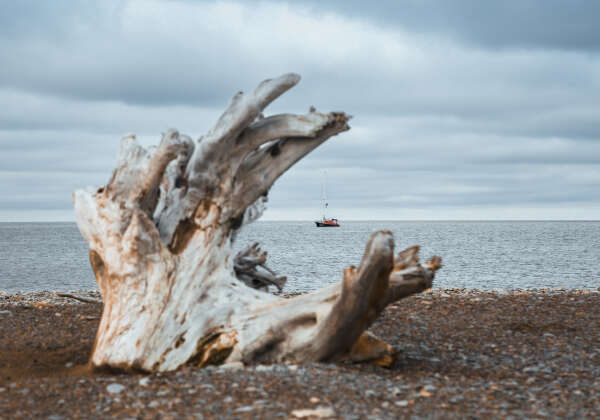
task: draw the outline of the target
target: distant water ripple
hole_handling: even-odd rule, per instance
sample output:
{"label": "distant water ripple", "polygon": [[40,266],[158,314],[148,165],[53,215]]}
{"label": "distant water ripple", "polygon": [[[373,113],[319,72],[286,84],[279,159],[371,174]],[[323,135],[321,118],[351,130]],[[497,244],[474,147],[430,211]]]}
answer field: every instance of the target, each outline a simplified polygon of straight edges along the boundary
{"label": "distant water ripple", "polygon": [[[596,288],[600,286],[600,222],[342,222],[342,228],[316,228],[312,222],[255,222],[240,233],[236,242],[236,249],[258,240],[268,252],[268,265],[280,274],[288,276],[287,291],[310,291],[340,280],[344,266],[359,265],[369,233],[384,228],[393,232],[397,251],[412,245],[421,245],[421,258],[437,255],[443,256],[444,266],[435,279],[435,287],[452,287],[485,289],[542,288],[561,286],[567,288]],[[96,289],[96,284],[89,264],[87,246],[74,223],[0,223],[0,291]]]}

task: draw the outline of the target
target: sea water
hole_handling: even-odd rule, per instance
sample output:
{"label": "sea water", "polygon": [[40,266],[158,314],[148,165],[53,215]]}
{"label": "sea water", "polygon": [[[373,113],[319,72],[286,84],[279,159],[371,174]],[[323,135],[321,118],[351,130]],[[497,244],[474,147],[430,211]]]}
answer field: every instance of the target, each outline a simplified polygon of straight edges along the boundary
{"label": "sea water", "polygon": [[[595,289],[600,286],[600,222],[540,221],[458,222],[454,221],[384,222],[343,222],[340,228],[316,228],[313,222],[259,222],[246,226],[234,242],[237,250],[258,240],[268,253],[267,265],[278,273],[288,278],[285,291],[311,291],[342,279],[342,268],[359,264],[369,235],[374,231],[383,229],[393,231],[397,251],[413,245],[421,245],[421,257],[425,259],[437,254],[443,258],[443,267],[436,276],[434,287],[451,288],[501,289],[558,287]],[[88,261],[88,247],[74,223],[0,223],[0,291],[97,289],[96,283]]]}

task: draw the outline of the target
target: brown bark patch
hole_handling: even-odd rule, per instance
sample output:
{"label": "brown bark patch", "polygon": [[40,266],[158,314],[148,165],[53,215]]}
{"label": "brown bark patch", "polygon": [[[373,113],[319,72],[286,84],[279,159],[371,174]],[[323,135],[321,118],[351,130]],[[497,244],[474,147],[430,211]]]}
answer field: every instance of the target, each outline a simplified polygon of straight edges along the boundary
{"label": "brown bark patch", "polygon": [[98,284],[102,284],[101,283],[105,275],[105,265],[102,259],[96,251],[90,249],[89,253],[89,257],[91,266]]}
{"label": "brown bark patch", "polygon": [[226,333],[215,333],[199,341],[197,348],[198,353],[194,357],[190,359],[189,363],[201,367],[208,365],[216,365],[220,364],[228,358],[238,341],[236,331],[231,331]]}
{"label": "brown bark patch", "polygon": [[396,359],[397,355],[397,351],[389,344],[368,333],[363,333],[353,345],[349,353],[349,359],[353,362],[362,362],[367,361],[373,364],[384,367],[390,367]]}

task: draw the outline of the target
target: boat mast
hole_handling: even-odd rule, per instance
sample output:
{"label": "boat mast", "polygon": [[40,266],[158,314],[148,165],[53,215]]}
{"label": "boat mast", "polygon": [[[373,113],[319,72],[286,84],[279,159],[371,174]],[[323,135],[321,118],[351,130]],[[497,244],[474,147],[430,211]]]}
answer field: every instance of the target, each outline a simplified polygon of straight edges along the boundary
{"label": "boat mast", "polygon": [[323,172],[324,177],[322,183],[322,194],[323,214],[323,220],[326,220],[326,210],[328,206],[327,199],[326,182],[327,184],[327,174],[325,170]]}

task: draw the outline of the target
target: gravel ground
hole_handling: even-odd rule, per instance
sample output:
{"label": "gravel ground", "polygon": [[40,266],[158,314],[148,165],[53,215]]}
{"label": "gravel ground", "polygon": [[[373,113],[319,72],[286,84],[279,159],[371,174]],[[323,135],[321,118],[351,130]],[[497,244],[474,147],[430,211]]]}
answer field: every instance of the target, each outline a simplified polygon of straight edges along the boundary
{"label": "gravel ground", "polygon": [[[0,419],[27,418],[69,419],[74,418],[303,418],[314,418],[371,419],[413,418],[600,418],[600,292],[587,290],[526,290],[492,292],[444,289],[409,298],[389,307],[370,330],[399,349],[398,361],[389,369],[366,365],[338,365],[328,364],[212,367],[201,369],[186,367],[174,373],[149,375],[90,372],[85,364],[89,356],[102,307],[101,303],[85,303],[58,297],[52,292],[10,294],[0,293]],[[99,299],[97,292],[78,291],[77,295]]]}

